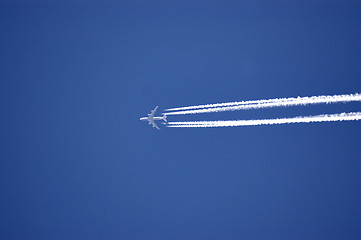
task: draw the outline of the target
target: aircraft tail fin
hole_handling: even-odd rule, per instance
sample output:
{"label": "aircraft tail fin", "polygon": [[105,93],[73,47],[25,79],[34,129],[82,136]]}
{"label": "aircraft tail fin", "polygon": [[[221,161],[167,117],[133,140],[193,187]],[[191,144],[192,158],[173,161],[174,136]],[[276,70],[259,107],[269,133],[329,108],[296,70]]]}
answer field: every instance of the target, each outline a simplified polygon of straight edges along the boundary
{"label": "aircraft tail fin", "polygon": [[163,119],[166,123],[167,121],[167,115],[163,115]]}

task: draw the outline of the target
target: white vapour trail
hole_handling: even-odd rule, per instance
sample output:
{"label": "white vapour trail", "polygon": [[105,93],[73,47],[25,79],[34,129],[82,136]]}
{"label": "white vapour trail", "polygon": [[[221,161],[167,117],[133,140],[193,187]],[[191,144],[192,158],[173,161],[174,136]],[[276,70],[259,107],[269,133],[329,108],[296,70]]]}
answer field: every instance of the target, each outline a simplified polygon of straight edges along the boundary
{"label": "white vapour trail", "polygon": [[219,121],[202,121],[180,122],[169,122],[167,127],[186,128],[195,128],[218,127],[226,127],[247,126],[270,125],[281,124],[300,123],[323,122],[349,121],[361,120],[361,112],[351,112],[349,113],[332,114],[309,116],[303,116],[291,118],[270,119],[248,120],[241,120]]}
{"label": "white vapour trail", "polygon": [[218,112],[231,111],[242,110],[255,109],[276,107],[280,107],[293,106],[314,104],[327,103],[351,102],[354,101],[361,101],[361,94],[358,93],[354,94],[344,95],[322,96],[305,97],[291,98],[286,98],[263,100],[257,100],[253,102],[257,103],[249,103],[253,101],[247,101],[240,104],[234,106],[214,107],[215,103],[207,108],[204,108],[192,110],[184,110],[171,112],[167,112],[166,115],[179,115],[192,114],[205,113]]}
{"label": "white vapour trail", "polygon": [[234,102],[220,103],[212,104],[198,105],[185,107],[181,107],[175,108],[165,109],[165,111],[178,111],[182,110],[199,109],[206,108],[221,107],[228,106],[243,105],[254,104],[270,102],[283,101],[289,100],[292,99],[297,99],[295,98],[277,98],[273,99],[256,100],[242,101]]}

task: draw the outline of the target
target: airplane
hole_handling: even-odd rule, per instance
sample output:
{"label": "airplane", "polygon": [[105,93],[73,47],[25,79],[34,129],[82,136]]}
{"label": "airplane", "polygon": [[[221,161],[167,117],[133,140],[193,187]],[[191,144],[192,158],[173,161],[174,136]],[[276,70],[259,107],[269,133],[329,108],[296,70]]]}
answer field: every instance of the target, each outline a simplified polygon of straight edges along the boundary
{"label": "airplane", "polygon": [[154,117],[155,113],[158,108],[158,106],[156,106],[154,110],[153,109],[149,115],[148,113],[148,117],[143,117],[139,119],[142,121],[148,121],[150,125],[151,123],[152,125],[152,126],[158,129],[159,130],[160,130],[158,126],[156,125],[154,121],[157,120],[162,120],[166,122],[167,122],[166,115],[163,115],[163,117]]}

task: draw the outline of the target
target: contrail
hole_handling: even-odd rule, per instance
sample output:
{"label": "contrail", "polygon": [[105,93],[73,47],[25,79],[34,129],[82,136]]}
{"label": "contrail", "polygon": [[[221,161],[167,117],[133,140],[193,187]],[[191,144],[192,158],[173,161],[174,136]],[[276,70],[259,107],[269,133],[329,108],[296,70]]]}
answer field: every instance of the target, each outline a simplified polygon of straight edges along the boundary
{"label": "contrail", "polygon": [[212,104],[198,105],[185,107],[181,107],[175,108],[165,109],[165,111],[176,111],[194,109],[199,109],[206,108],[219,107],[228,106],[243,105],[254,104],[270,102],[282,101],[292,99],[298,99],[296,98],[276,98],[274,99],[257,100],[241,101],[234,102],[220,103]]}
{"label": "contrail", "polygon": [[270,119],[250,120],[241,120],[219,121],[202,121],[180,122],[169,122],[167,127],[186,128],[192,128],[223,127],[249,126],[268,125],[282,124],[299,123],[324,122],[348,121],[352,121],[361,120],[361,112],[351,112],[349,113],[332,114],[309,116],[302,116],[291,118]]}
{"label": "contrail", "polygon": [[[231,111],[242,110],[255,109],[276,107],[280,107],[293,106],[314,104],[327,103],[337,103],[344,102],[361,101],[361,94],[357,93],[356,94],[325,96],[302,97],[292,98],[284,98],[264,100],[259,100],[239,102],[225,103],[213,104],[196,106],[186,107],[187,109],[192,108],[198,108],[194,110],[183,110],[164,113],[167,115],[179,115],[192,114],[205,113],[218,112]],[[220,107],[220,104],[223,104],[223,107]],[[180,109],[185,109],[183,108],[177,108]]]}
{"label": "contrail", "polygon": [[294,101],[300,99],[308,98],[313,99],[317,98],[321,99],[334,98],[341,97],[341,98],[360,95],[361,94],[355,93],[357,94],[337,95],[326,95],[307,97],[300,97],[294,98],[296,97],[284,98],[264,99],[260,100],[240,101],[231,102],[223,103],[210,104],[181,107],[175,108],[165,109],[165,111],[176,111],[194,109],[208,108],[217,107],[232,106],[241,105],[256,104],[272,102],[290,101]]}

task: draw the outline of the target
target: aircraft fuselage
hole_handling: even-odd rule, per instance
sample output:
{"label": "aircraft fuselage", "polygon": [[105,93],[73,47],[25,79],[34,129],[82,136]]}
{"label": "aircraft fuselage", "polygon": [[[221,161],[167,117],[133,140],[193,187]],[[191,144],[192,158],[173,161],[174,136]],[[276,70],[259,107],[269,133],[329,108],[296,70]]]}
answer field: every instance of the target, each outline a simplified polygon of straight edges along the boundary
{"label": "aircraft fuselage", "polygon": [[143,117],[139,119],[142,121],[149,121],[150,119],[155,120],[164,120],[164,117],[153,117],[151,118],[147,117]]}

